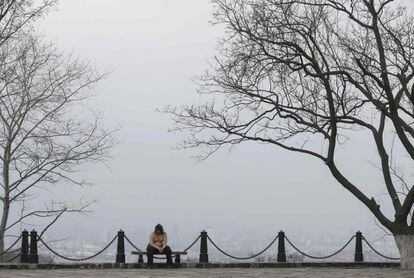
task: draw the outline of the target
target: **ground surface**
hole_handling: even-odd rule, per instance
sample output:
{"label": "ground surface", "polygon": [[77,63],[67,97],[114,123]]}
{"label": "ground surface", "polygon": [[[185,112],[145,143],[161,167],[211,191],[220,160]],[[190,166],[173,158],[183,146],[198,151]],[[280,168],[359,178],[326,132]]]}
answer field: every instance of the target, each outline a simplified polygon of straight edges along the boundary
{"label": "ground surface", "polygon": [[308,277],[337,278],[341,277],[348,278],[359,277],[373,277],[377,278],[381,277],[394,278],[414,278],[414,271],[402,271],[398,269],[378,268],[364,268],[360,269],[356,268],[352,269],[342,268],[288,268],[284,269],[278,268],[264,268],[260,269],[248,268],[215,268],[213,269],[119,269],[66,269],[54,270],[0,270],[0,278],[17,278],[34,277],[51,278],[82,277],[89,278],[93,277],[106,278],[112,277],[116,278],[139,277],[191,277],[195,278],[208,277],[287,277],[291,278],[296,277]]}

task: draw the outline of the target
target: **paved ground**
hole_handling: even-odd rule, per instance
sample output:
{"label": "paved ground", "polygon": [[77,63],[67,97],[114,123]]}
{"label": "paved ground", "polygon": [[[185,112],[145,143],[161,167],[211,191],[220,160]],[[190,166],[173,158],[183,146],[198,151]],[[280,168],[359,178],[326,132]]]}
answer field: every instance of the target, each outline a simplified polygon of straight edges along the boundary
{"label": "paved ground", "polygon": [[190,278],[215,277],[274,277],[299,278],[306,277],[337,278],[341,277],[346,278],[356,277],[360,278],[367,277],[377,278],[381,277],[392,278],[414,278],[414,271],[402,271],[398,269],[376,268],[351,269],[341,268],[289,268],[285,269],[275,268],[250,269],[234,268],[215,268],[213,269],[149,269],[85,269],[38,270],[0,270],[0,278],[20,278],[33,277],[52,278],[81,277],[90,278],[95,277],[104,278],[115,277],[113,278],[142,277],[186,277]]}

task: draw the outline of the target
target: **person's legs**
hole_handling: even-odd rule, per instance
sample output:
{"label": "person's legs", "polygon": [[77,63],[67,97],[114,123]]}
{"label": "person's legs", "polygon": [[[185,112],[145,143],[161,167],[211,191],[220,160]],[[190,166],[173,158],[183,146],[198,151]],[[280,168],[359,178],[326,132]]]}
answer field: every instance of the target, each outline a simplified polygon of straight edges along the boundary
{"label": "person's legs", "polygon": [[148,245],[146,251],[147,249],[147,264],[148,266],[152,266],[153,264],[153,255],[158,252],[158,250],[150,245]]}
{"label": "person's legs", "polygon": [[169,246],[166,246],[163,251],[163,254],[166,254],[167,262],[167,264],[171,265],[173,264],[172,259],[172,252]]}

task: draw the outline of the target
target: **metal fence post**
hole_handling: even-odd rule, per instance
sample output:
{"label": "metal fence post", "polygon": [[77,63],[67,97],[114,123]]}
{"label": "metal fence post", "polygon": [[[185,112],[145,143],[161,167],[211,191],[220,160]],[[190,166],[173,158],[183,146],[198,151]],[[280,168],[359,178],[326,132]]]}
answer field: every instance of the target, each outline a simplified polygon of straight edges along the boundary
{"label": "metal fence post", "polygon": [[37,238],[37,232],[34,230],[33,229],[30,233],[30,252],[28,258],[28,262],[30,263],[34,263],[38,264],[39,260],[38,261],[38,257]]}
{"label": "metal fence post", "polygon": [[208,263],[209,261],[208,256],[207,239],[207,233],[204,229],[201,233],[200,249],[199,260],[200,263]]}
{"label": "metal fence post", "polygon": [[124,231],[120,230],[119,232],[118,230],[117,243],[117,248],[116,263],[125,263],[125,253],[124,236]]}
{"label": "metal fence post", "polygon": [[363,257],[362,240],[362,234],[359,230],[356,234],[356,243],[355,252],[354,261],[357,262],[363,262]]}
{"label": "metal fence post", "polygon": [[25,231],[22,231],[21,244],[21,251],[20,262],[23,263],[27,263],[29,262],[28,257],[29,249],[29,245],[28,238],[29,234],[27,230],[23,230]]}
{"label": "metal fence post", "polygon": [[286,258],[285,241],[285,233],[282,231],[281,230],[278,234],[278,247],[277,262],[286,262]]}

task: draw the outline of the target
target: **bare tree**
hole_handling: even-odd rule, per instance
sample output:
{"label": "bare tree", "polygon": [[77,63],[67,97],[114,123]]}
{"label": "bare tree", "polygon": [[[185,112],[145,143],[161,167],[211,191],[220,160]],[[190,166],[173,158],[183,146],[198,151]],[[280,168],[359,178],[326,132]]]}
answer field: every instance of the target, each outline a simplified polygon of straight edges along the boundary
{"label": "bare tree", "polygon": [[49,228],[64,212],[82,212],[88,207],[88,203],[71,207],[65,204],[52,201],[45,208],[28,210],[24,205],[39,188],[51,188],[49,185],[67,183],[82,186],[85,182],[77,179],[75,175],[81,165],[103,161],[108,157],[108,152],[115,143],[112,134],[104,129],[100,115],[87,108],[87,100],[92,94],[93,86],[104,77],[90,66],[74,57],[62,54],[50,44],[42,44],[38,36],[28,34],[21,37],[19,43],[8,41],[2,46],[7,46],[7,53],[1,56],[0,78],[0,168],[2,172],[0,200],[3,204],[0,226],[0,254],[4,248],[4,234],[21,222],[34,217],[51,219],[45,229]]}
{"label": "bare tree", "polygon": [[[0,50],[1,54],[0,63],[12,63],[12,57],[7,57],[8,48],[13,40],[18,40],[21,30],[32,28],[32,23],[38,18],[42,16],[50,10],[55,4],[57,0],[5,0],[0,2]],[[0,238],[1,251],[3,250],[4,241],[3,234]],[[0,73],[2,75],[7,73]]]}
{"label": "bare tree", "polygon": [[[271,144],[287,150],[312,156],[326,165],[333,177],[368,208],[379,222],[394,235],[400,253],[403,268],[414,268],[414,220],[411,216],[414,200],[414,188],[397,169],[395,162],[405,163],[403,156],[393,157],[393,164],[390,154],[394,145],[398,146],[412,164],[414,157],[414,64],[414,20],[401,5],[402,1],[384,0],[216,0],[215,22],[226,26],[226,35],[220,44],[219,52],[212,69],[201,78],[200,91],[214,95],[215,101],[201,105],[192,105],[179,108],[167,108],[166,112],[172,113],[178,130],[190,130],[192,136],[183,143],[183,147],[206,147],[205,157],[225,145],[232,145],[247,141],[254,141]],[[391,218],[386,216],[375,199],[365,193],[350,174],[345,174],[338,165],[338,152],[345,139],[360,131],[370,134],[371,140],[376,147],[383,185],[396,215]],[[404,190],[397,190],[402,183]]]}
{"label": "bare tree", "polygon": [[7,41],[12,39],[16,39],[20,36],[18,34],[20,30],[29,28],[32,23],[38,18],[46,14],[56,4],[57,0],[2,0],[0,3],[0,47]]}

